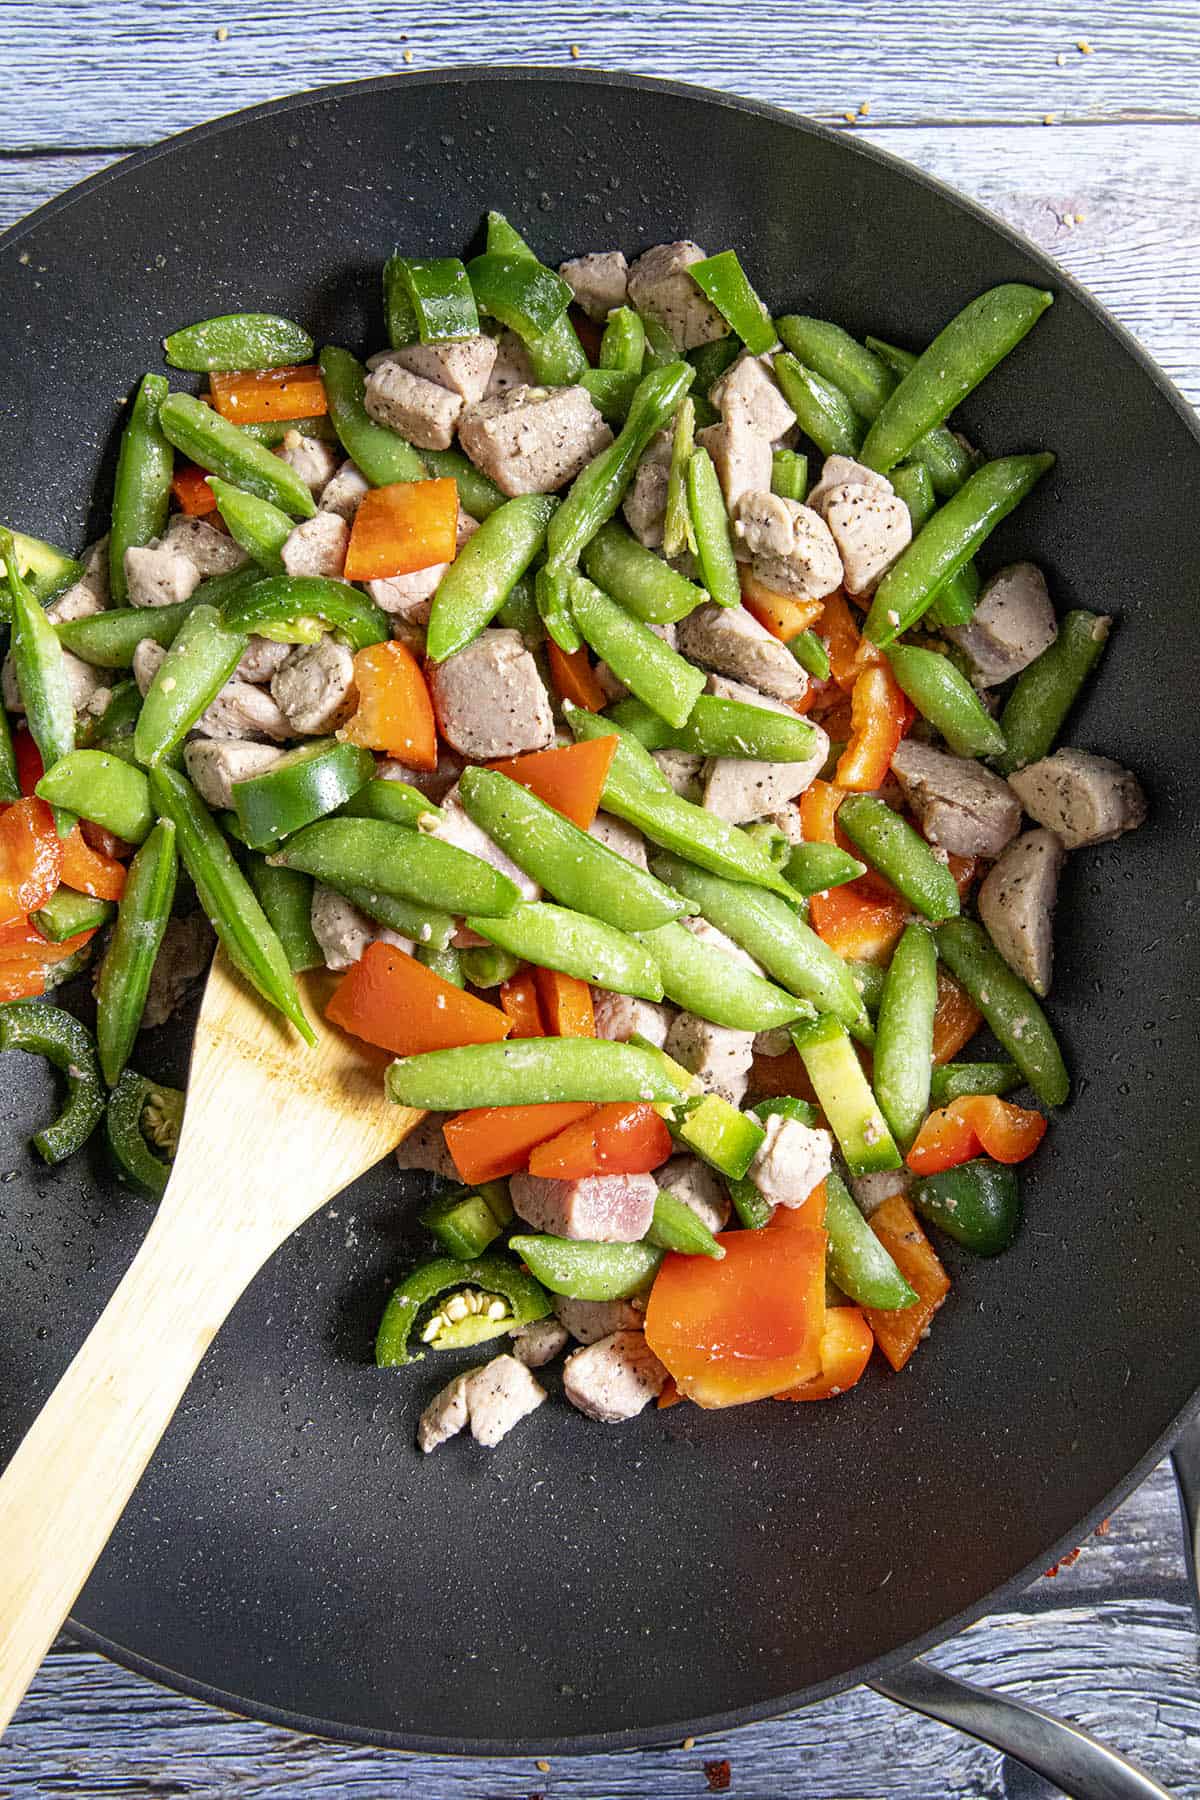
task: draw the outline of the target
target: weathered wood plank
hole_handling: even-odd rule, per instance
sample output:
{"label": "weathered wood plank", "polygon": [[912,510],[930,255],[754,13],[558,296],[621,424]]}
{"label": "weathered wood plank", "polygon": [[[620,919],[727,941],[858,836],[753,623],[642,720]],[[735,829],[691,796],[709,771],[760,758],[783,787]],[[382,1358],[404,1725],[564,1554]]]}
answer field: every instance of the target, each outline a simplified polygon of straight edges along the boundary
{"label": "weathered wood plank", "polygon": [[[592,0],[587,9],[558,0],[464,0],[452,7],[429,7],[402,0],[382,12],[373,0],[343,0],[335,14],[311,0],[171,0],[76,0],[66,9],[40,0],[6,0],[4,34],[10,67],[21,73],[0,95],[0,148],[123,146],[148,141],[219,112],[299,88],[402,69],[406,50],[415,70],[453,63],[504,61],[569,65],[574,42],[585,64],[694,81],[785,104],[831,120],[869,101],[873,117],[892,123],[971,118],[993,122],[1037,121],[1049,111],[1064,118],[1195,116],[1200,108],[1193,39],[1176,0],[1119,0],[1081,10],[1069,0],[1023,0],[1004,8],[964,8],[954,0],[928,0],[918,15],[887,0],[862,0],[850,11],[841,0],[760,0],[732,15],[724,0],[661,0],[652,8],[631,8],[622,0]],[[1087,29],[1095,52],[1084,56],[1075,45]],[[225,43],[214,40],[218,24],[229,30]]]}
{"label": "weathered wood plank", "polygon": [[[1200,401],[1200,287],[1194,275],[1200,239],[1200,130],[1184,125],[1149,128],[1126,125],[1097,130],[1077,126],[1041,131],[1012,128],[983,132],[967,127],[869,131],[869,138],[982,201],[1056,257],[1135,333],[1194,404]],[[0,228],[43,200],[108,163],[109,156],[36,157],[0,165]]]}

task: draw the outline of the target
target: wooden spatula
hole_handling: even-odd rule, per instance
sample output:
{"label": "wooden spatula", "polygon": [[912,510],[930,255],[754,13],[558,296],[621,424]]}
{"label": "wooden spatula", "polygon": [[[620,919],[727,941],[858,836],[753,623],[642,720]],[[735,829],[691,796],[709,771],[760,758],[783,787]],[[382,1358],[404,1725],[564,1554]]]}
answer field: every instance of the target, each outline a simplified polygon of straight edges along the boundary
{"label": "wooden spatula", "polygon": [[327,1027],[323,1015],[330,988],[323,975],[306,978],[304,999],[318,1039],[312,1050],[240,979],[220,952],[208,980],[194,1043],[183,1130],[171,1177],[147,1237],[112,1298],[0,1478],[0,1729],[2,1733],[109,1537],[211,1341],[252,1277],[297,1226],[395,1147],[422,1115],[390,1104],[383,1091],[385,1057]]}

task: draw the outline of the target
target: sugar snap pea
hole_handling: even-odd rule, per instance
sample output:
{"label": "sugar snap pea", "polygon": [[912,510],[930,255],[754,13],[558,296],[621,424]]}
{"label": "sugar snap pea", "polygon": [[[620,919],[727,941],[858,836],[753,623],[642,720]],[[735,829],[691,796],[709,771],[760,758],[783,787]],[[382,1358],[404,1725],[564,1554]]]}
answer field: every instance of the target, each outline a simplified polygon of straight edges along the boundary
{"label": "sugar snap pea", "polygon": [[999,720],[1006,747],[996,766],[1001,774],[1008,775],[1048,754],[1077,696],[1102,655],[1107,644],[1112,622],[1110,617],[1076,609],[1061,619],[1056,640],[1019,675]]}
{"label": "sugar snap pea", "polygon": [[229,628],[215,607],[197,606],[184,621],[153,678],[143,702],[134,733],[134,751],[139,762],[148,767],[168,756],[180,743],[235,670],[247,646],[246,634]]}
{"label": "sugar snap pea", "polygon": [[1063,1105],[1069,1093],[1069,1076],[1046,1015],[1029,989],[1004,961],[981,926],[969,920],[957,919],[942,925],[937,932],[937,952],[950,971],[965,988],[995,1036],[1042,1101],[1049,1106]]}
{"label": "sugar snap pea", "polygon": [[623,931],[646,931],[679,917],[689,906],[681,896],[578,827],[551,806],[503,774],[481,768],[467,768],[460,781],[460,798],[470,818],[517,863],[519,867],[564,906],[590,914]]}
{"label": "sugar snap pea", "polygon": [[674,922],[642,935],[657,964],[667,998],[688,1012],[722,1026],[744,1031],[766,1030],[785,1025],[810,1012],[806,1003],[760,976],[722,948],[696,936],[684,926]]}
{"label": "sugar snap pea", "polygon": [[605,715],[638,738],[649,751],[672,746],[702,755],[772,761],[807,761],[813,754],[817,742],[812,726],[799,716],[720,696],[700,694],[683,726],[674,729],[651,707],[636,698],[621,700]]}
{"label": "sugar snap pea", "polygon": [[333,424],[343,448],[372,487],[425,479],[427,471],[419,453],[395,432],[371,419],[364,405],[365,371],[356,358],[343,348],[327,345],[320,351],[319,364]]}
{"label": "sugar snap pea", "polygon": [[630,1044],[590,1038],[533,1038],[507,1042],[469,1046],[408,1056],[392,1062],[385,1077],[388,1095],[395,1103],[432,1111],[454,1111],[485,1106],[575,1101],[599,1104],[617,1102],[680,1103],[682,1096],[660,1053]]}
{"label": "sugar snap pea", "polygon": [[663,520],[663,558],[679,557],[690,551],[695,554],[697,545],[691,517],[687,486],[687,471],[695,446],[695,402],[689,394],[681,401],[677,410],[672,437],[672,447]]}
{"label": "sugar snap pea", "polygon": [[699,567],[709,595],[719,605],[733,609],[741,604],[741,592],[729,518],[717,473],[709,452],[703,447],[692,452],[687,467],[687,487],[689,511]]}
{"label": "sugar snap pea", "polygon": [[947,1063],[933,1069],[929,1098],[934,1106],[943,1107],[960,1098],[976,1095],[1002,1095],[1021,1085],[1024,1076],[1014,1063],[983,1062],[979,1063]]}
{"label": "sugar snap pea", "polygon": [[375,776],[363,784],[340,809],[345,816],[374,819],[393,824],[420,826],[423,820],[427,829],[442,817],[441,809],[418,789],[405,782]]}
{"label": "sugar snap pea", "polygon": [[583,551],[582,566],[588,577],[628,611],[646,623],[666,623],[680,620],[707,600],[705,590],[685,578],[652,551],[644,547],[614,519],[603,525]]}
{"label": "sugar snap pea", "polygon": [[119,606],[128,596],[124,553],[129,547],[142,546],[161,535],[167,521],[173,465],[173,450],[161,428],[159,412],[170,391],[167,380],[160,375],[146,374],[138,389],[129,419],[121,439],[115,476],[108,558],[111,602]]}
{"label": "sugar snap pea", "polygon": [[987,712],[973,687],[947,657],[912,645],[898,644],[891,646],[886,655],[901,688],[922,715],[942,734],[953,753],[966,757],[993,756],[1004,752],[1005,740],[999,725]]}
{"label": "sugar snap pea", "polygon": [[154,819],[147,778],[141,769],[108,752],[95,749],[78,749],[68,752],[38,782],[36,791],[42,799],[103,827],[129,843],[140,844],[149,833]]}
{"label": "sugar snap pea", "polygon": [[547,535],[548,562],[561,566],[573,566],[601,526],[616,512],[634,475],[638,461],[655,433],[673,417],[676,407],[693,383],[694,369],[685,362],[674,361],[645,374],[634,395],[627,418],[614,443],[594,457],[576,479],[551,522]]}
{"label": "sugar snap pea", "polygon": [[798,362],[841,391],[860,418],[870,420],[876,417],[896,384],[896,378],[884,361],[834,323],[805,315],[784,315],[775,322],[779,339]]}
{"label": "sugar snap pea", "polygon": [[772,358],[772,368],[785,399],[795,414],[800,428],[826,457],[836,454],[856,458],[864,437],[864,425],[842,390],[799,361],[790,352],[781,351]]}
{"label": "sugar snap pea", "polygon": [[858,1304],[884,1310],[895,1310],[914,1304],[918,1297],[881,1241],[871,1229],[835,1170],[825,1178],[826,1195],[827,1267],[831,1277],[841,1291]]}
{"label": "sugar snap pea", "polygon": [[619,306],[609,313],[602,338],[599,354],[599,369],[604,370],[632,372],[640,375],[645,347],[645,333],[643,324],[637,313],[629,306]]}
{"label": "sugar snap pea", "polygon": [[927,431],[940,424],[1030,330],[1053,300],[1051,293],[1022,284],[1010,283],[997,286],[972,301],[942,330],[886,399],[862,447],[862,461],[884,473],[904,458]]}
{"label": "sugar snap pea", "polygon": [[900,466],[893,470],[890,477],[894,492],[904,503],[910,515],[913,536],[917,535],[935,511],[937,503],[933,485],[928,469],[924,464],[914,462]]}
{"label": "sugar snap pea", "polygon": [[298,324],[284,317],[263,313],[238,313],[214,317],[177,330],[162,341],[168,364],[174,368],[195,372],[262,370],[307,363],[313,355],[314,341]]}
{"label": "sugar snap pea", "polygon": [[109,749],[114,741],[131,744],[133,728],[141,707],[141,695],[136,683],[131,677],[114,682],[109,691],[109,699],[99,714],[90,714],[85,721],[76,721],[76,743],[79,748],[94,749]]}
{"label": "sugar snap pea", "polygon": [[55,628],[63,647],[93,666],[116,669],[130,669],[138,644],[148,638],[166,648],[171,644],[185,618],[199,605],[210,605],[222,610],[236,595],[249,589],[263,578],[258,568],[245,568],[204,580],[187,600],[159,607],[136,607],[116,608],[59,623]]}
{"label": "sugar snap pea", "polygon": [[158,821],[130,864],[113,932],[99,971],[97,987],[97,1040],[101,1069],[109,1088],[115,1086],[127,1062],[141,1022],[152,971],[169,920],[177,879],[176,828],[170,818]]}
{"label": "sugar snap pea", "polygon": [[921,924],[908,924],[894,950],[884,986],[876,1027],[873,1069],[873,1090],[893,1135],[903,1152],[909,1149],[928,1110],[935,1010],[937,999],[937,955],[932,936]]}
{"label": "sugar snap pea", "polygon": [[150,772],[151,799],[159,815],[175,822],[179,855],[195,886],[202,906],[233,962],[267,1001],[285,1015],[310,1045],[315,1039],[299,999],[284,950],[209,810],[186,779],[176,771],[159,762]]}
{"label": "sugar snap pea", "polygon": [[281,552],[294,527],[294,521],[276,505],[234,486],[214,476],[209,479],[209,485],[216,498],[218,510],[231,535],[261,569],[272,575],[282,576],[285,572]]}
{"label": "sugar snap pea", "polygon": [[318,508],[307,485],[290,466],[235,425],[191,395],[174,392],[161,403],[157,419],[163,435],[178,450],[208,472],[273,503],[294,518],[301,519],[313,516]]}
{"label": "sugar snap pea", "polygon": [[513,977],[521,966],[520,959],[494,945],[468,947],[460,952],[460,964],[462,973],[466,981],[480,989],[496,988]]}
{"label": "sugar snap pea", "polygon": [[483,521],[505,503],[506,497],[498,487],[459,450],[424,450],[420,451],[420,459],[430,476],[454,479],[457,485],[460,504],[465,512],[478,521]]}
{"label": "sugar snap pea", "polygon": [[431,945],[425,946],[418,944],[415,951],[416,959],[442,978],[460,989],[466,987],[466,978],[462,968],[461,952],[453,947],[434,949]]}
{"label": "sugar snap pea", "polygon": [[676,728],[684,725],[706,683],[705,672],[679,654],[638,619],[583,576],[574,573],[568,577],[568,596],[573,618],[583,638],[620,681]]}
{"label": "sugar snap pea", "polygon": [[46,1163],[55,1164],[64,1160],[84,1144],[103,1115],[105,1106],[103,1086],[94,1039],[82,1022],[58,1006],[42,1000],[15,1000],[0,1006],[0,1052],[15,1050],[44,1057],[66,1077],[67,1101],[51,1124],[35,1132],[31,1142]]}
{"label": "sugar snap pea", "polygon": [[550,496],[523,493],[497,508],[462,548],[441,581],[434,596],[428,624],[426,652],[431,661],[439,663],[467,646],[491,621],[544,544],[546,530],[558,503]]}
{"label": "sugar snap pea", "polygon": [[301,869],[340,891],[345,881],[455,915],[471,913],[510,914],[521,900],[519,890],[509,878],[470,853],[413,828],[372,819],[339,817],[319,820],[293,836],[273,856],[276,864]]}
{"label": "sugar snap pea", "polygon": [[544,902],[520,904],[503,918],[466,914],[468,927],[520,959],[595,983],[601,987],[653,1001],[662,1000],[664,990],[656,956],[648,945],[597,918],[560,906]]}
{"label": "sugar snap pea", "polygon": [[701,1255],[720,1261],[726,1253],[708,1227],[693,1210],[669,1191],[660,1190],[656,1198],[651,1226],[646,1235],[646,1242],[662,1250],[685,1255]]}
{"label": "sugar snap pea", "polygon": [[808,456],[784,447],[774,449],[772,456],[772,468],[771,491],[779,496],[804,503],[809,490]]}
{"label": "sugar snap pea", "polygon": [[534,577],[528,572],[511,589],[496,616],[496,623],[501,627],[517,631],[529,646],[544,643],[545,633],[537,606]]}
{"label": "sugar snap pea", "polygon": [[866,865],[835,845],[816,842],[808,842],[791,847],[783,865],[786,878],[796,891],[806,897],[853,880],[866,873]]}
{"label": "sugar snap pea", "polygon": [[[18,690],[25,709],[27,726],[47,771],[75,747],[75,712],[61,644],[39,600],[32,593],[19,570],[12,533],[0,530],[0,552],[7,570],[12,616],[11,654]],[[54,809],[58,836],[66,837],[74,825],[74,816],[62,807]]]}
{"label": "sugar snap pea", "polygon": [[551,1291],[579,1300],[608,1301],[629,1298],[647,1289],[664,1257],[665,1249],[648,1242],[628,1243],[606,1243],[561,1238],[542,1234],[520,1234],[508,1240],[511,1252],[523,1260],[542,1285]]}
{"label": "sugar snap pea", "polygon": [[314,884],[309,876],[300,871],[273,866],[260,854],[250,851],[245,858],[245,872],[256,897],[282,946],[289,966],[294,973],[325,966],[324,955],[312,931],[311,914]]}
{"label": "sugar snap pea", "polygon": [[534,585],[536,607],[545,632],[566,655],[574,655],[582,646],[582,641],[570,609],[567,568],[545,564],[537,570]]}
{"label": "sugar snap pea", "polygon": [[449,944],[457,928],[456,920],[450,913],[418,904],[406,898],[388,893],[376,888],[348,882],[339,876],[337,880],[327,880],[325,884],[332,887],[365,914],[412,941],[414,945],[442,951]]}
{"label": "sugar snap pea", "polygon": [[872,642],[883,648],[911,627],[923,613],[944,583],[967,563],[999,523],[1008,515],[1055,463],[1051,454],[1004,457],[986,464],[939,510],[884,576],[874,596],[864,629]]}
{"label": "sugar snap pea", "polygon": [[866,859],[924,916],[935,921],[956,916],[960,909],[958,889],[948,866],[936,858],[927,843],[899,813],[871,794],[852,794],[843,801],[838,811],[838,823]]}

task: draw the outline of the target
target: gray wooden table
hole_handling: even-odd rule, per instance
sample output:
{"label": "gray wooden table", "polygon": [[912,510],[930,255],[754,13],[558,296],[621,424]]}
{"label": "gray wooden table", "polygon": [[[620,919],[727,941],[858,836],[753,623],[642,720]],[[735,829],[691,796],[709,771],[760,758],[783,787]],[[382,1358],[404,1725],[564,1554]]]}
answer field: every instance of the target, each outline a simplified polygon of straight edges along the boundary
{"label": "gray wooden table", "polygon": [[[580,63],[674,77],[755,96],[861,133],[977,197],[1056,256],[1134,331],[1194,405],[1200,401],[1200,6],[1175,0],[1012,0],[1000,7],[967,8],[957,0],[737,0],[655,0],[641,8],[610,0],[567,6],[555,0],[337,0],[0,0],[0,227],[126,152],[222,112],[303,87],[380,73],[472,62]],[[859,1689],[797,1715],[676,1749],[554,1763],[436,1759],[327,1744],[214,1712],[129,1674],[60,1640],[0,1748],[0,1800],[39,1796],[254,1796],[258,1800],[372,1800],[390,1794],[430,1800],[519,1800],[534,1794],[593,1800],[678,1800],[711,1792],[730,1764],[728,1792],[739,1800],[858,1797],[1033,1800],[1048,1790],[992,1753]],[[1178,1795],[1200,1800],[1200,1687],[1174,1495],[1164,1466],[1134,1495],[1071,1567],[1035,1584],[1016,1608],[983,1621],[933,1655],[948,1670],[1019,1694],[1086,1725],[1143,1762]]]}

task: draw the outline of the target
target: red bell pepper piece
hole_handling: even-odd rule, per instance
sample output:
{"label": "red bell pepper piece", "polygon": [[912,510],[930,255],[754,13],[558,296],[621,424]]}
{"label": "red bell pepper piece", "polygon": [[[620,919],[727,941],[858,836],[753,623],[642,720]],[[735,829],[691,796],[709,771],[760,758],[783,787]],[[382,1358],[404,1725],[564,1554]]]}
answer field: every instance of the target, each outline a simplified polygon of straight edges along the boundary
{"label": "red bell pepper piece", "polygon": [[71,888],[95,898],[119,902],[123,894],[127,871],[120,861],[93,848],[86,842],[78,823],[63,843],[62,882]]}
{"label": "red bell pepper piece", "polygon": [[0,925],[8,925],[24,918],[45,904],[61,881],[64,853],[63,841],[58,837],[51,808],[40,798],[31,795],[9,805],[0,814]]}
{"label": "red bell pepper piece", "polygon": [[868,640],[862,636],[843,592],[839,588],[823,599],[821,633],[827,642],[832,678],[847,695],[852,691],[863,668],[883,662],[882,653]]}
{"label": "red bell pepper piece", "polygon": [[540,1013],[545,1025],[545,1035],[561,1037],[596,1037],[591,989],[586,981],[562,972],[535,966],[533,973]]}
{"label": "red bell pepper piece", "polygon": [[908,1166],[919,1175],[932,1174],[961,1165],[982,1154],[1004,1164],[1016,1164],[1032,1154],[1045,1134],[1048,1122],[1040,1113],[1013,1105],[994,1095],[967,1096],[929,1114],[908,1154]]}
{"label": "red bell pepper piece", "polygon": [[585,646],[572,653],[564,652],[553,639],[547,638],[545,646],[552,679],[560,698],[591,712],[600,712],[608,703],[608,698],[596,675]]}
{"label": "red bell pepper piece", "polygon": [[540,1037],[546,1035],[543,1027],[532,968],[525,967],[501,985],[499,994],[501,1007],[510,1024],[510,1038]]}
{"label": "red bell pepper piece", "polygon": [[346,725],[336,733],[340,739],[393,756],[411,767],[431,771],[437,768],[437,736],[432,701],[422,673],[411,651],[398,640],[370,645],[354,655],[357,709]]}
{"label": "red bell pepper piece", "polygon": [[13,734],[13,745],[20,791],[23,797],[31,797],[44,773],[44,764],[39,750],[29,731],[23,728]]}
{"label": "red bell pepper piece", "polygon": [[881,963],[888,959],[904,929],[909,917],[907,908],[899,902],[856,891],[857,882],[812,895],[809,902],[811,926],[825,943],[845,959]]}
{"label": "red bell pepper piece", "polygon": [[202,517],[215,512],[217,504],[216,497],[208,482],[206,472],[194,464],[185,462],[176,466],[171,480],[171,490],[182,512],[187,516]]}
{"label": "red bell pepper piece", "polygon": [[443,1126],[443,1137],[462,1182],[472,1184],[504,1177],[526,1168],[532,1151],[537,1145],[559,1134],[570,1124],[589,1115],[596,1109],[589,1103],[548,1103],[476,1108],[458,1114]]}
{"label": "red bell pepper piece", "polygon": [[580,1120],[532,1151],[529,1162],[529,1174],[550,1179],[575,1180],[594,1176],[647,1173],[668,1160],[673,1150],[669,1129],[651,1105],[632,1103],[615,1103],[600,1106],[588,1119]]}
{"label": "red bell pepper piece", "polygon": [[509,1023],[502,1011],[451,984],[396,947],[377,942],[369,944],[361,959],[345,974],[326,1010],[326,1017],[343,1029],[399,1056],[502,1040],[508,1035]]}
{"label": "red bell pepper piece", "polygon": [[915,717],[914,709],[900,688],[888,664],[879,664],[862,669],[853,688],[850,738],[837,764],[836,781],[838,786],[856,791],[874,791],[880,787],[888,773],[893,754]]}
{"label": "red bell pepper piece", "polygon": [[594,820],[619,740],[615,735],[547,750],[528,753],[488,764],[490,768],[507,776],[586,831]]}

